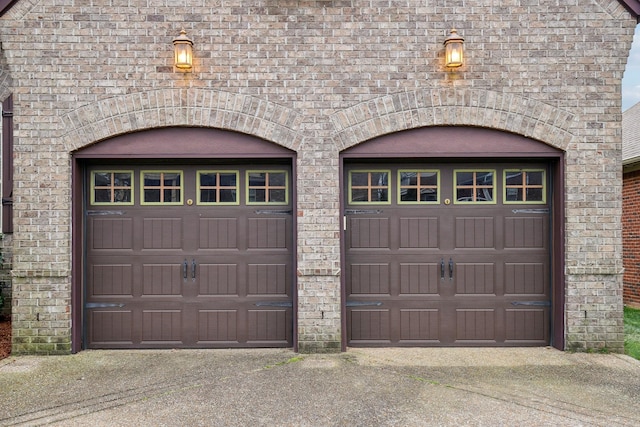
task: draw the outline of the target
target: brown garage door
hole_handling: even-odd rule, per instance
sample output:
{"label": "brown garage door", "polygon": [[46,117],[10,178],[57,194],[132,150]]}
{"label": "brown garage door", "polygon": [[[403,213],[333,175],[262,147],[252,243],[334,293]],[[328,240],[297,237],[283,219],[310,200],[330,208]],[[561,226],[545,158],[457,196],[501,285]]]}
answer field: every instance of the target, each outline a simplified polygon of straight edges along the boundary
{"label": "brown garage door", "polygon": [[347,341],[350,346],[502,346],[547,345],[549,341],[550,304],[548,170],[546,164],[357,164],[345,165],[345,209]]}
{"label": "brown garage door", "polygon": [[139,348],[292,346],[292,261],[291,166],[150,165],[146,166],[100,165],[87,168],[85,340],[88,348]]}

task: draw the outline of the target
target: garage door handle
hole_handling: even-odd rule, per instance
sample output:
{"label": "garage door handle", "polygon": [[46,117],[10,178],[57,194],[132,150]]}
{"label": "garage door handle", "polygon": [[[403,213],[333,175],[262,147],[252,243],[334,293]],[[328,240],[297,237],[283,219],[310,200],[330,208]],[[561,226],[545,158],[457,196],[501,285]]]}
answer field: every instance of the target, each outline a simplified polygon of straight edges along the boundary
{"label": "garage door handle", "polygon": [[454,263],[450,257],[449,264],[449,279],[452,280],[453,280]]}
{"label": "garage door handle", "polygon": [[192,259],[192,281],[195,281],[196,279],[196,268],[197,264],[195,260],[196,259]]}
{"label": "garage door handle", "polygon": [[183,265],[183,280],[185,281],[187,280],[188,272],[188,264],[186,259],[185,258]]}

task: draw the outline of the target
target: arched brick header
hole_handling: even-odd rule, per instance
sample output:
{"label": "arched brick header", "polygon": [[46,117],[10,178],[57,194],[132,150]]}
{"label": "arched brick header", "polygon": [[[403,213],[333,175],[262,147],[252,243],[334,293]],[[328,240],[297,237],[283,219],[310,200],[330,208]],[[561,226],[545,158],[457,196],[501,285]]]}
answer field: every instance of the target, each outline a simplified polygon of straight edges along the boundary
{"label": "arched brick header", "polygon": [[235,131],[256,136],[276,143],[294,151],[298,151],[302,138],[297,131],[302,117],[292,110],[282,106],[250,96],[206,89],[163,89],[161,90],[130,94],[107,99],[81,107],[61,117],[63,131],[60,136],[68,152],[74,151],[101,140],[122,134],[141,130],[174,126],[209,127]]}
{"label": "arched brick header", "polygon": [[454,89],[432,90],[427,89],[393,94],[367,101],[335,113],[331,117],[336,133],[334,138],[340,151],[376,137],[399,131],[428,126],[472,126],[490,128],[506,131],[544,142],[553,147],[566,151],[573,136],[569,131],[575,115],[566,111],[538,101],[516,95],[476,89]]}

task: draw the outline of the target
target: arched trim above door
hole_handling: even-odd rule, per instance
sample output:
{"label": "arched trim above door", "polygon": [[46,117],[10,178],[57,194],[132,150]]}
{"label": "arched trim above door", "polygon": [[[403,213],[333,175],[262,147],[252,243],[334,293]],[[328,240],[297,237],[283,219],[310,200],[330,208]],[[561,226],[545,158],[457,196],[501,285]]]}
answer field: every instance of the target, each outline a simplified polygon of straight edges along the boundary
{"label": "arched trim above door", "polygon": [[574,115],[567,111],[539,101],[513,94],[508,94],[482,89],[464,89],[426,89],[392,94],[366,101],[335,113],[331,117],[335,130],[334,140],[340,151],[380,136],[411,129],[434,126],[465,126],[495,129],[534,139],[561,150],[566,151],[573,138],[571,130],[574,120]]}
{"label": "arched trim above door", "polygon": [[208,89],[192,88],[190,89],[164,89],[124,95],[102,100],[83,106],[60,117],[60,137],[68,152],[73,152],[96,142],[124,134],[156,128],[177,127],[196,127],[224,129],[258,137],[265,140],[276,143],[290,150],[297,151],[302,141],[298,128],[302,120],[301,115],[289,108],[250,96]]}

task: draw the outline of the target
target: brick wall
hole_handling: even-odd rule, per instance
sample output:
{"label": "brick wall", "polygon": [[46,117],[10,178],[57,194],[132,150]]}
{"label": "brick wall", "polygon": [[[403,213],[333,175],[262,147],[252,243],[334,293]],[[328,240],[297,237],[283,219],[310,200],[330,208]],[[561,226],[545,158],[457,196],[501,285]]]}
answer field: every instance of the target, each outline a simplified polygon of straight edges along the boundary
{"label": "brick wall", "polygon": [[623,234],[624,272],[623,280],[624,284],[624,303],[628,305],[640,306],[640,170],[624,173],[623,198]]}
{"label": "brick wall", "polygon": [[[379,135],[421,126],[440,125],[484,126],[532,137],[566,151],[565,244],[566,285],[566,335],[568,347],[622,349],[622,290],[620,85],[636,22],[616,0],[562,1],[506,0],[498,3],[478,0],[390,1],[229,0],[171,2],[164,0],[146,1],[22,0],[0,19],[3,73],[8,74],[15,107],[14,276],[14,352],[67,353],[70,345],[70,292],[71,238],[70,151],[120,133],[168,125],[212,126],[252,134],[296,150],[298,154],[298,337],[301,350],[330,351],[340,348],[340,330],[339,151]],[[190,74],[172,72],[172,40],[183,26],[195,43],[195,69]],[[442,42],[452,26],[466,39],[467,64],[455,72],[444,71]]]}

